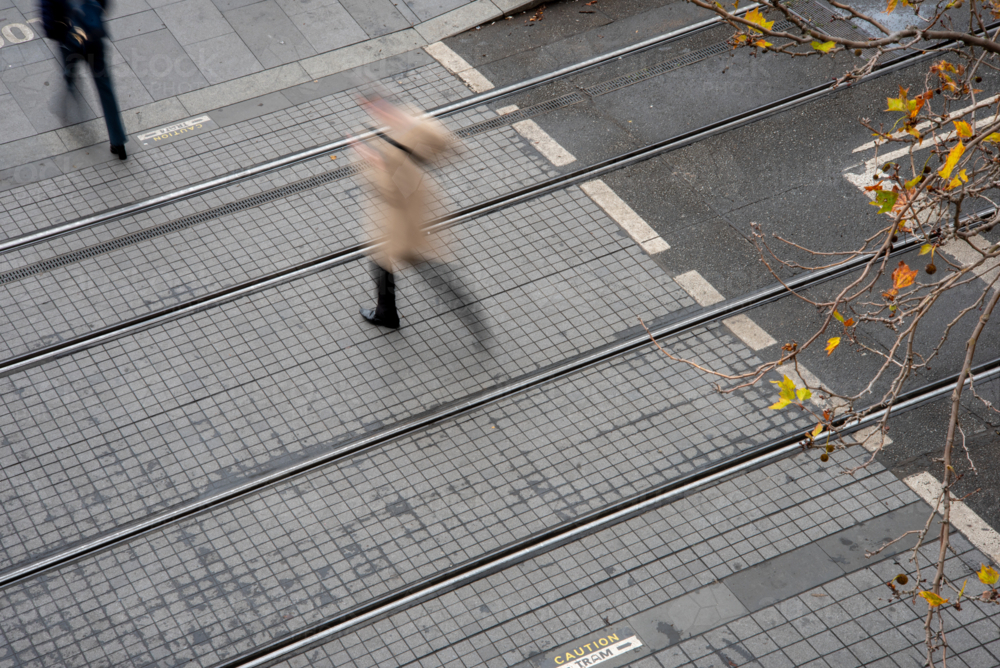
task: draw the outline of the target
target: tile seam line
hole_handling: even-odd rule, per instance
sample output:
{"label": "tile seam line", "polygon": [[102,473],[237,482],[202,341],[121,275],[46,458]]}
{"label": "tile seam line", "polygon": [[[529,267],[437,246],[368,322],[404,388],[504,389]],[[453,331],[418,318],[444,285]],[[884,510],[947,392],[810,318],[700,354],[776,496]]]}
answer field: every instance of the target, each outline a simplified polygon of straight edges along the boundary
{"label": "tile seam line", "polygon": [[[408,419],[380,432],[342,445],[328,452],[312,457],[210,496],[175,506],[170,510],[145,519],[79,544],[72,548],[0,574],[0,588],[124,541],[268,487],[340,459],[363,452],[396,438],[420,431],[431,425],[455,418],[542,385],[557,381],[571,374],[648,345],[649,337],[642,335],[585,354],[557,367],[543,370],[479,395],[469,396],[431,414]],[[739,299],[735,304],[710,307],[694,315],[664,326],[652,333],[655,338],[678,335],[704,324],[720,319],[742,305]],[[939,393],[947,390],[949,378],[916,389],[907,395],[891,409],[897,413],[914,401],[910,398],[926,388]],[[975,368],[975,377],[980,380],[1000,372],[1000,359]],[[860,429],[884,413],[886,409],[879,409],[845,427],[847,433]],[[741,459],[760,450],[755,449],[736,457]],[[802,439],[797,435],[792,435],[793,442],[796,446]],[[778,286],[778,291],[784,291],[784,286]],[[825,433],[815,437],[821,440]]]}
{"label": "tile seam line", "polygon": [[[64,234],[160,206],[169,202],[187,198],[194,194],[214,190],[227,185],[313,158],[347,145],[349,141],[342,139],[330,143],[285,156],[197,184],[178,189],[120,207],[114,208],[73,221],[0,241],[0,254],[12,249],[31,244],[44,239]],[[646,40],[635,45],[607,53],[543,75],[461,100],[426,112],[430,116],[438,117],[448,115],[514,93],[522,91],[629,54],[650,48],[659,44],[684,37],[706,28],[721,23],[721,19],[713,18]],[[359,134],[355,139],[360,140],[371,139],[386,128],[381,128],[377,131]],[[741,9],[740,13],[749,11],[758,5],[754,3]]]}
{"label": "tile seam line", "polygon": [[[256,668],[370,622],[411,607],[506,568],[671,502],[675,498],[695,491],[715,482],[720,482],[744,471],[754,470],[794,452],[807,441],[799,434],[793,434],[719,462],[705,470],[684,476],[656,490],[647,491],[589,514],[572,523],[566,523],[486,554],[468,563],[446,569],[420,583],[414,583],[401,591],[391,592],[338,616],[345,620],[329,619],[237,657],[214,664],[210,668]],[[908,394],[906,399],[892,408],[893,412],[903,412],[950,391],[952,387],[936,383],[928,395],[920,395],[921,388]],[[847,433],[868,426],[879,419],[886,409],[881,409],[849,424],[841,422]],[[990,375],[1000,375],[1000,357],[991,363]],[[951,383],[957,382],[957,373]]]}

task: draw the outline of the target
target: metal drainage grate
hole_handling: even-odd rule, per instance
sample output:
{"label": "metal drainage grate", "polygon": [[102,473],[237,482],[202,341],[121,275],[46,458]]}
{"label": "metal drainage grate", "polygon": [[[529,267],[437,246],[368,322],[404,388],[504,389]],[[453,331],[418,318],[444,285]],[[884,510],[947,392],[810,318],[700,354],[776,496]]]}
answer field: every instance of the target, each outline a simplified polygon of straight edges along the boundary
{"label": "metal drainage grate", "polygon": [[549,101],[514,111],[488,120],[459,129],[455,134],[461,138],[465,138],[493,130],[563,107],[581,102],[584,98],[578,93],[574,92]]}
{"label": "metal drainage grate", "polygon": [[58,268],[190,227],[209,220],[252,208],[328,183],[361,173],[365,168],[359,164],[352,164],[290,184],[154,227],[142,230],[105,242],[67,253],[10,271],[0,275],[0,285],[13,282]]}
{"label": "metal drainage grate", "polygon": [[[727,42],[723,42],[693,51],[677,58],[595,85],[585,89],[588,94],[596,97],[666,73],[707,59],[733,50]],[[784,21],[777,24],[773,29],[777,30],[784,30],[793,26],[788,22]]]}
{"label": "metal drainage grate", "polygon": [[[870,37],[847,19],[828,7],[815,0],[811,0],[800,7],[796,5],[795,12],[819,29],[833,36],[856,41],[868,41]],[[867,59],[875,53],[875,49],[863,49],[860,57]]]}

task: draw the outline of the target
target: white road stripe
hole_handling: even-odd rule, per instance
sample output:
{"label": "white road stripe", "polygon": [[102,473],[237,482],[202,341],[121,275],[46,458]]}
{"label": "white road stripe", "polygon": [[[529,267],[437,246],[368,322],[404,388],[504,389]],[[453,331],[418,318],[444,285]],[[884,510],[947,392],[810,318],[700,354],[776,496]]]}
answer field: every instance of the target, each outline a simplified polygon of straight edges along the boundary
{"label": "white road stripe", "polygon": [[[962,241],[953,239],[944,244],[937,252],[946,254],[960,265],[972,265],[981,260],[982,256],[966,243]],[[977,276],[990,283],[997,277],[996,270],[1000,265],[1000,258],[991,258],[973,271]],[[968,241],[977,248],[984,252],[988,251],[991,245],[981,237],[974,237]],[[996,286],[991,287],[995,290]]]}
{"label": "white road stripe", "polygon": [[556,166],[562,166],[573,162],[577,159],[554,140],[532,120],[525,120],[513,124],[512,127],[527,140],[545,157]]}
{"label": "white road stripe", "polygon": [[[989,526],[973,511],[963,502],[953,497],[951,503],[951,524],[957,529],[975,546],[985,554],[996,564],[1000,564],[1000,535]],[[904,479],[905,483],[930,505],[936,507],[942,491],[942,485],[928,472],[920,472]]]}
{"label": "white road stripe", "polygon": [[[830,391],[826,387],[820,380],[801,363],[797,365],[790,363],[779,366],[775,370],[780,376],[786,376],[795,383],[797,387],[807,386],[813,390],[810,400],[814,405],[824,409],[828,407],[828,402],[818,397],[815,390],[821,391],[829,395]],[[840,403],[835,403],[835,408],[844,406]]]}
{"label": "white road stripe", "polygon": [[493,89],[494,85],[460,56],[440,41],[424,47],[424,50],[448,70],[460,78],[474,93],[481,93]]}
{"label": "white road stripe", "polygon": [[[987,524],[963,502],[952,497],[951,524],[958,530],[995,563],[1000,565],[1000,535]],[[943,487],[930,473],[925,471],[906,477],[903,481],[906,485],[931,506],[936,506]],[[876,429],[871,427],[859,431],[853,436],[870,452],[876,452],[880,439]],[[894,442],[886,434],[882,447],[887,448]]]}
{"label": "white road stripe", "polygon": [[[776,344],[776,340],[744,314],[740,314],[722,321],[726,326],[751,349],[757,351]],[[724,300],[723,296],[705,279],[696,271],[690,271],[673,278],[700,306],[709,306]]]}
{"label": "white road stripe", "polygon": [[597,179],[585,183],[580,186],[583,191],[629,234],[647,253],[653,254],[667,250],[671,247],[630,207],[619,197],[601,180]]}

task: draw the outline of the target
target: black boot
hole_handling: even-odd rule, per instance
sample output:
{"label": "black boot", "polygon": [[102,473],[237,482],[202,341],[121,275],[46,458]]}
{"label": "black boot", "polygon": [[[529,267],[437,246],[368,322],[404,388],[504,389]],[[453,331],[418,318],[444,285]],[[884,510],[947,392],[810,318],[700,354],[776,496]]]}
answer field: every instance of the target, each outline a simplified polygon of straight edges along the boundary
{"label": "black boot", "polygon": [[376,263],[373,269],[373,273],[376,280],[378,298],[376,307],[372,309],[361,308],[360,312],[365,319],[374,324],[392,329],[398,329],[400,325],[395,303],[395,285],[393,275]]}

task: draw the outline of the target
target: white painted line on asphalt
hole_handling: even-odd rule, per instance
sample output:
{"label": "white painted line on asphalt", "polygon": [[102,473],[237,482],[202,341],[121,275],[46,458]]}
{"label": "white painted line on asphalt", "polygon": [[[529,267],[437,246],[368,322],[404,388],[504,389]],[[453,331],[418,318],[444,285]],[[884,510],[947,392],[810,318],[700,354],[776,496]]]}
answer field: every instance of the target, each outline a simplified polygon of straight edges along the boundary
{"label": "white painted line on asphalt", "polygon": [[516,105],[510,105],[503,107],[499,108],[496,110],[499,115],[505,115],[513,112],[518,110],[520,108]]}
{"label": "white painted line on asphalt", "polygon": [[423,49],[449,71],[457,76],[475,93],[481,93],[493,89],[494,85],[460,56],[440,41],[426,46]]}
{"label": "white painted line on asphalt", "polygon": [[545,157],[556,166],[562,166],[573,162],[577,159],[554,140],[532,120],[525,120],[513,124],[512,127],[527,140]]}
{"label": "white painted line on asphalt", "polygon": [[878,429],[874,427],[868,427],[858,431],[854,435],[854,439],[860,442],[865,449],[872,453],[877,452],[880,448],[880,443],[882,448],[888,447],[893,442],[891,438],[886,435],[880,437],[878,433]]}
{"label": "white painted line on asphalt", "polygon": [[[963,502],[952,497],[952,524],[958,530],[995,563],[1000,564],[1000,535],[987,524]],[[924,471],[904,478],[903,482],[926,502],[935,507],[942,490],[941,484],[928,472]],[[854,437],[870,452],[878,451],[879,437],[876,428],[870,427],[857,432]],[[882,448],[890,446],[893,441],[886,434]]]}
{"label": "white painted line on asphalt", "polygon": [[754,351],[758,351],[776,344],[776,340],[754,322],[745,314],[740,314],[722,321],[728,328],[749,347]]}
{"label": "white painted line on asphalt", "polygon": [[[776,344],[776,340],[754,322],[745,313],[722,320],[726,326],[751,349],[757,351]],[[700,306],[709,306],[724,300],[723,296],[705,279],[696,271],[690,271],[673,278]]]}
{"label": "white painted line on asphalt", "polygon": [[599,178],[580,185],[581,189],[630,235],[648,254],[653,254],[667,250],[671,247],[630,207],[619,197]]}
{"label": "white painted line on asphalt", "polygon": [[[797,365],[790,363],[779,366],[775,370],[780,376],[787,376],[794,382],[796,386],[807,386],[813,390],[810,400],[814,405],[824,409],[828,407],[828,402],[818,397],[815,391],[818,390],[830,395],[830,392],[820,380],[801,363]],[[839,405],[835,403],[835,408]]]}
{"label": "white painted line on asphalt", "polygon": [[[952,497],[951,504],[951,524],[963,534],[971,543],[985,554],[996,564],[1000,564],[1000,535],[987,524],[963,502]],[[904,482],[929,504],[936,508],[942,492],[942,486],[929,472],[921,472],[905,478]]]}
{"label": "white painted line on asphalt", "polygon": [[[981,100],[975,104],[950,112],[949,118],[957,120],[969,112],[991,106],[1000,99],[1000,95],[994,95],[994,96]],[[855,153],[883,146],[888,143],[882,139],[876,139],[855,148],[852,152]],[[925,121],[916,125],[915,129],[922,132],[925,129],[931,126],[930,121]],[[906,130],[901,130],[891,135],[892,138],[897,139],[905,138],[907,134]],[[985,121],[992,122],[996,120],[995,115]],[[984,122],[984,119],[978,119],[977,124]]]}
{"label": "white painted line on asphalt", "polygon": [[[966,242],[953,239],[944,244],[937,252],[945,254],[961,265],[972,265],[981,260],[982,256]],[[989,283],[996,279],[997,275],[995,271],[1000,265],[1000,258],[991,258],[972,271],[979,277]],[[991,245],[981,237],[974,237],[968,241],[982,252],[987,252]],[[991,289],[998,289],[994,284]]]}
{"label": "white painted line on asphalt", "polygon": [[705,279],[696,271],[691,271],[677,276],[673,279],[701,306],[709,306],[715,304],[724,300],[724,297]]}

